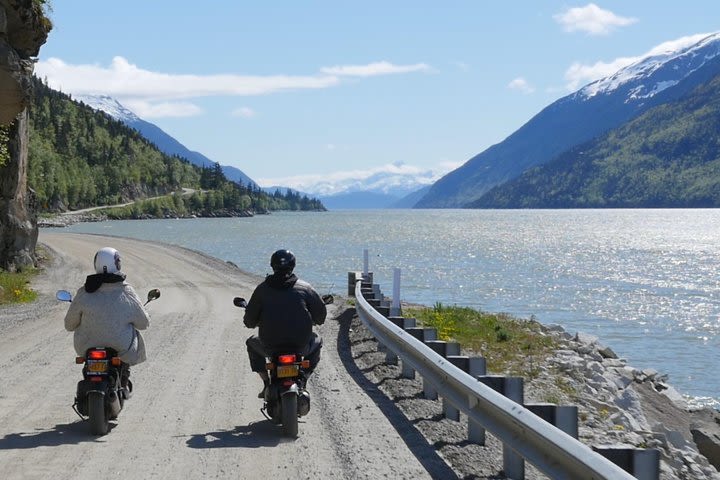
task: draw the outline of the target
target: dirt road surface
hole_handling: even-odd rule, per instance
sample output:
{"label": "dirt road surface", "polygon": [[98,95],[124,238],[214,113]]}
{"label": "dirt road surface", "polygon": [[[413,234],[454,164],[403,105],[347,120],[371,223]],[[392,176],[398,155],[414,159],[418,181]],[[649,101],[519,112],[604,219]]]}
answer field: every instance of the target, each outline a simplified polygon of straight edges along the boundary
{"label": "dirt road surface", "polygon": [[[349,372],[347,356],[337,318],[346,309],[342,303],[331,306],[326,324],[317,330],[325,339],[321,364],[308,386],[313,399],[310,414],[301,419],[298,439],[283,439],[279,428],[263,418],[257,393],[261,385],[259,378],[249,370],[244,340],[253,332],[242,325],[242,311],[231,304],[234,295],[248,298],[260,279],[222,261],[178,247],[115,238],[42,230],[39,241],[50,250],[51,263],[33,286],[41,296],[34,304],[0,309],[0,479],[177,479],[220,478],[255,479],[456,478],[451,470],[424,441],[412,435],[414,430],[395,417],[382,399],[368,397]],[[103,245],[120,249],[127,278],[142,298],[150,288],[160,288],[162,297],[148,306],[152,324],[145,334],[149,360],[133,368],[134,394],[107,436],[91,436],[87,425],[70,409],[82,368],[75,364],[71,333],[64,331],[63,320],[68,304],[55,301],[55,291],[62,288],[75,292],[90,272],[93,253]],[[297,271],[302,276],[301,258]]]}

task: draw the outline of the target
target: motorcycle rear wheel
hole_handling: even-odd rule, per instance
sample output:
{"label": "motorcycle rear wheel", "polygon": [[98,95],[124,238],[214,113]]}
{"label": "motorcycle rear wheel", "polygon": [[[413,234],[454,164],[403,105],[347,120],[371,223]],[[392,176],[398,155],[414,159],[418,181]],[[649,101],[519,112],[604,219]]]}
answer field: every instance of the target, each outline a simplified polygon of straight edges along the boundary
{"label": "motorcycle rear wheel", "polygon": [[297,437],[298,431],[297,399],[298,398],[296,394],[286,394],[282,396],[282,403],[281,410],[283,431],[286,437]]}
{"label": "motorcycle rear wheel", "polygon": [[88,397],[88,413],[91,433],[94,435],[104,435],[108,433],[109,427],[109,421],[106,414],[105,407],[105,399],[103,394],[99,392],[89,392]]}

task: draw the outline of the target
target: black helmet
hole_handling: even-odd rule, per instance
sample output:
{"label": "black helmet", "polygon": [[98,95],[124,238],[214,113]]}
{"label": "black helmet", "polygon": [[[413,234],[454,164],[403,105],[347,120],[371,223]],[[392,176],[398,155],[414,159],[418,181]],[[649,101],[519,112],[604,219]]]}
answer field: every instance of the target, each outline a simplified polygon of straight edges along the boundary
{"label": "black helmet", "polygon": [[296,261],[294,254],[288,250],[283,249],[275,251],[271,257],[270,264],[272,268],[274,273],[283,272],[287,273],[291,273],[295,267]]}

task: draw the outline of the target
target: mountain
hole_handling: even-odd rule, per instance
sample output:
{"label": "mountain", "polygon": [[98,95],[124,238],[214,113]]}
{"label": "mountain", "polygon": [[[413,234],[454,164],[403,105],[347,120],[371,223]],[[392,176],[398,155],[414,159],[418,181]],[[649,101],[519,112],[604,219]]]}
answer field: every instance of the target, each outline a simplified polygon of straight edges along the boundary
{"label": "mountain", "polygon": [[401,198],[389,205],[387,208],[401,209],[406,208],[411,208],[415,205],[430,191],[431,185],[428,185]]}
{"label": "mountain", "polygon": [[365,171],[357,171],[336,173],[310,180],[305,180],[298,188],[321,199],[326,207],[331,208],[353,209],[374,208],[409,208],[413,205],[398,207],[393,206],[404,197],[430,185],[441,176],[443,172],[407,165],[401,162],[397,162]]}
{"label": "mountain", "polygon": [[[215,162],[200,153],[190,150],[174,138],[155,125],[142,119],[111,97],[104,95],[76,95],[74,99],[87,105],[96,110],[102,111],[132,128],[136,130],[144,137],[157,146],[159,150],[169,155],[176,155],[186,159],[195,165],[202,167],[214,167]],[[241,170],[231,166],[221,166],[223,172],[227,179],[238,182],[258,188],[257,184]]]}
{"label": "mountain", "polygon": [[700,86],[678,101],[653,108],[633,120],[597,139],[566,152],[547,164],[530,169],[516,179],[496,187],[468,206],[475,208],[597,208],[618,207],[641,208],[677,208],[720,207],[720,74],[706,84]]}
{"label": "mountain", "polygon": [[593,82],[580,90],[549,105],[501,143],[494,145],[472,158],[462,166],[446,175],[435,183],[430,190],[415,206],[419,208],[451,208],[471,205],[492,188],[514,179],[530,168],[545,164],[561,154],[631,120],[641,114],[657,106],[676,101],[700,85],[706,83],[720,71],[720,33],[707,36],[693,45],[647,57],[606,78]]}

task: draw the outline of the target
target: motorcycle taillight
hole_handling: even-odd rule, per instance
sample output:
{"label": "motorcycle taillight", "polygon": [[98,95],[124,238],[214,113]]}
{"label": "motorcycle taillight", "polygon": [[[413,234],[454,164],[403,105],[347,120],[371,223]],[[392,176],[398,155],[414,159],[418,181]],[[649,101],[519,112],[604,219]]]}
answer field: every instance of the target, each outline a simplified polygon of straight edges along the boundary
{"label": "motorcycle taillight", "polygon": [[107,357],[107,352],[104,350],[90,350],[88,354],[88,358],[91,359],[95,360],[106,359]]}
{"label": "motorcycle taillight", "polygon": [[292,354],[288,354],[284,355],[279,355],[278,358],[278,363],[281,364],[287,364],[294,363],[296,360],[296,355]]}

